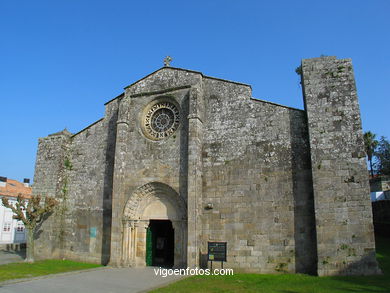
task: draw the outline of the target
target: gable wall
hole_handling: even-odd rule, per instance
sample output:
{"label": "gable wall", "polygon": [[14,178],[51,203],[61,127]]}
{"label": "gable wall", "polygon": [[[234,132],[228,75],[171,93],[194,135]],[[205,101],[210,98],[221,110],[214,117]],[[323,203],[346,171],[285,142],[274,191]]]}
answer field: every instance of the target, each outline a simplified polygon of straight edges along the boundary
{"label": "gable wall", "polygon": [[[200,74],[174,70],[170,68],[165,68],[147,77],[126,89],[125,97],[121,100],[118,121],[113,193],[113,209],[111,247],[111,265],[121,265],[121,257],[122,241],[124,209],[127,202],[132,195],[134,191],[148,183],[157,182],[168,185],[176,191],[183,200],[187,202],[187,167],[188,145],[188,124],[187,120],[189,105],[189,87],[200,82]],[[177,103],[181,109],[181,122],[177,131],[168,138],[158,141],[147,139],[141,129],[142,113],[149,103],[163,96]],[[142,263],[142,257],[139,257],[138,262]],[[141,247],[139,251],[143,251],[145,247]],[[139,229],[145,230],[145,226]]]}

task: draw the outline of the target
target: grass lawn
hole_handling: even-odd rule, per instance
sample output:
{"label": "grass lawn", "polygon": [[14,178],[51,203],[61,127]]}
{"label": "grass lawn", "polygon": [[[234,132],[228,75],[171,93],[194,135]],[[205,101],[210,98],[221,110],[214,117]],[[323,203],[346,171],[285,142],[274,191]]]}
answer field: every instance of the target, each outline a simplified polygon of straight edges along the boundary
{"label": "grass lawn", "polygon": [[13,263],[2,265],[0,265],[0,282],[11,279],[23,278],[34,277],[44,275],[66,272],[93,268],[100,267],[101,265],[86,263],[82,263],[66,260],[46,260],[42,261],[37,261],[34,263]]}
{"label": "grass lawn", "polygon": [[307,293],[360,292],[364,293],[383,292],[390,292],[390,238],[377,238],[377,258],[384,275],[375,276],[331,277],[318,277],[299,274],[266,275],[252,274],[236,274],[233,276],[198,276],[187,278],[172,284],[166,287],[151,291],[156,293],[167,292],[255,292],[288,293]]}

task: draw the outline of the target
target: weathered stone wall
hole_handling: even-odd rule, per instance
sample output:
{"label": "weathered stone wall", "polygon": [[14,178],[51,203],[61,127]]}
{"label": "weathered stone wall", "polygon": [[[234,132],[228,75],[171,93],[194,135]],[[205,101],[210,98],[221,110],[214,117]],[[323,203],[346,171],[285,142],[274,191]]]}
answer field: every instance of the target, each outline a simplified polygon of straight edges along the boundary
{"label": "weathered stone wall", "polygon": [[[61,191],[63,184],[63,176],[64,164],[71,139],[71,134],[65,130],[39,139],[36,160],[33,189],[33,194],[36,195],[55,197],[61,203]],[[37,240],[35,246],[36,258],[51,258],[60,257],[61,253],[61,242],[60,244],[61,232],[62,214],[57,211],[51,215],[48,219],[41,224],[35,237]]]}
{"label": "weathered stone wall", "polygon": [[[180,209],[171,220],[175,231],[175,265],[206,266],[207,241],[227,241],[228,259],[225,266],[243,271],[264,273],[297,272],[323,275],[340,273],[351,274],[377,272],[374,251],[371,208],[369,202],[367,176],[364,159],[359,111],[350,61],[329,57],[302,61],[302,69],[306,111],[291,108],[251,98],[251,86],[208,77],[194,71],[165,67],[127,87],[125,93],[107,103],[105,117],[75,135],[63,132],[40,140],[35,176],[34,193],[56,196],[61,202],[60,209],[44,225],[44,231],[38,241],[38,252],[43,257],[60,257],[119,265],[145,265],[145,237],[149,220],[135,211],[145,199],[157,201],[156,207]],[[170,136],[161,140],[152,140],[141,130],[146,107],[157,99],[170,101],[180,108],[180,127]],[[171,199],[181,202],[175,206]],[[178,253],[184,254],[178,262]],[[146,215],[154,215],[149,209]]]}
{"label": "weathered stone wall", "polygon": [[209,210],[203,209],[202,255],[207,253],[207,241],[227,241],[228,251],[228,259],[226,267],[233,267],[241,270],[268,273],[287,271],[311,272],[315,271],[315,251],[312,246],[314,230],[309,150],[304,112],[302,111],[252,99],[250,87],[222,81],[207,79],[205,83],[205,109],[203,159],[203,205],[212,204],[213,208]]}
{"label": "weathered stone wall", "polygon": [[318,259],[318,275],[347,274],[364,274],[377,273],[378,269],[375,257],[375,248],[368,180],[368,174],[366,166],[359,108],[351,59],[343,59],[337,60],[334,56],[302,60],[302,79],[305,103],[308,119],[314,192]]}
{"label": "weathered stone wall", "polygon": [[35,166],[34,183],[33,189],[35,194],[39,194],[45,196],[57,197],[60,186],[62,184],[60,179],[64,165],[64,162],[69,145],[71,135],[72,134],[65,130],[39,139],[38,146],[37,157]]}
{"label": "weathered stone wall", "polygon": [[[125,98],[120,101],[114,186],[112,246],[111,264],[120,264],[123,207],[136,189],[150,182],[160,182],[172,187],[186,200],[188,209],[188,266],[194,266],[203,261],[208,240],[228,241],[230,259],[227,265],[251,271],[271,272],[284,271],[314,272],[315,254],[313,243],[314,230],[310,167],[305,116],[303,111],[252,100],[250,86],[201,76],[199,73],[169,68],[165,68],[127,88]],[[151,141],[143,136],[140,125],[142,111],[151,101],[167,94],[180,104],[182,113],[181,129],[172,137],[161,141]],[[209,202],[219,204],[211,213],[203,208]],[[213,174],[221,172],[227,174],[216,180]],[[305,210],[294,215],[294,208]],[[299,242],[299,248],[295,250],[295,241]],[[268,250],[270,243],[273,251]]]}
{"label": "weathered stone wall", "polygon": [[[105,118],[72,137],[72,142],[64,156],[69,159],[71,166],[63,169],[60,177],[67,182],[67,193],[62,205],[62,235],[60,246],[63,257],[104,263],[111,254],[111,264],[120,265],[123,227],[122,223],[124,207],[134,191],[151,182],[159,182],[175,189],[187,204],[188,216],[188,265],[195,266],[204,262],[208,241],[228,241],[228,266],[248,271],[265,272],[313,272],[315,256],[313,248],[313,216],[311,178],[305,116],[302,111],[252,99],[250,86],[206,77],[190,71],[165,68],[127,88],[126,94],[108,103]],[[152,101],[163,96],[168,97],[179,103],[181,110],[181,126],[173,136],[161,141],[153,141],[145,138],[140,126],[143,109]],[[138,263],[142,263],[142,247],[138,247],[139,255]],[[211,210],[204,210],[205,205],[211,203],[215,207]],[[142,231],[145,227],[139,225],[139,237],[143,237]],[[112,173],[114,169],[115,176],[112,185]],[[111,228],[111,204],[113,208]],[[103,245],[111,239],[111,245]]]}
{"label": "weathered stone wall", "polygon": [[[52,135],[40,140],[33,189],[35,194],[40,194],[56,196],[60,203],[56,211],[44,224],[44,232],[37,240],[37,255],[42,258],[57,257],[100,263],[107,263],[109,257],[111,218],[112,178],[114,158],[117,110],[117,100],[107,105],[105,118],[100,120],[73,136],[69,133]],[[54,187],[53,182],[57,183]]]}
{"label": "weathered stone wall", "polygon": [[202,73],[194,71],[188,70],[169,67],[164,67],[152,73],[138,81],[130,85],[126,89],[126,96],[140,94],[162,91],[183,86],[185,87],[198,84],[201,80],[202,76]]}
{"label": "weathered stone wall", "polygon": [[65,257],[77,258],[89,261],[107,263],[109,256],[109,243],[106,238],[109,234],[110,224],[111,198],[113,165],[115,145],[115,133],[117,114],[116,103],[114,102],[107,106],[108,110],[104,119],[86,129],[73,137],[73,141],[70,151],[70,160],[72,165],[72,169],[68,171],[69,181],[69,193],[66,200],[66,218],[65,222],[66,232],[66,244],[64,247]]}
{"label": "weathered stone wall", "polygon": [[[194,72],[169,68],[164,68],[156,73],[145,78],[130,86],[126,89],[125,96],[120,103],[118,122],[115,161],[113,200],[112,204],[113,208],[111,248],[111,265],[121,265],[121,253],[123,226],[124,207],[134,191],[148,183],[157,182],[168,185],[176,191],[187,204],[188,140],[188,122],[187,118],[189,109],[190,87],[200,81],[201,74]],[[178,104],[181,112],[181,120],[179,129],[169,138],[158,141],[147,139],[141,129],[142,114],[146,106],[155,99],[164,97]],[[145,247],[137,247],[136,264],[144,264],[144,257]],[[138,231],[147,227],[138,227]],[[143,243],[140,238],[138,243]]]}
{"label": "weathered stone wall", "polygon": [[205,112],[204,89],[203,83],[199,83],[198,85],[191,88],[189,105],[188,126],[188,152],[187,156],[188,174],[188,193],[187,195],[188,199],[187,203],[188,209],[188,240],[187,265],[190,267],[197,267],[200,263],[200,255],[202,228],[202,210],[203,184],[202,180],[203,176],[203,169],[202,154],[204,135],[204,128],[203,124]]}

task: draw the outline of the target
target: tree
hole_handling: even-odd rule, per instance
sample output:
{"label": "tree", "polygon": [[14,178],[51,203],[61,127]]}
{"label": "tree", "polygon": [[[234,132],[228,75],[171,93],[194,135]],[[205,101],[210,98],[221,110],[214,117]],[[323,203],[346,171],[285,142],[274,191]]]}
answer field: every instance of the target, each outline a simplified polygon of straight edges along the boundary
{"label": "tree", "polygon": [[377,136],[373,133],[369,131],[367,132],[365,132],[363,137],[364,139],[365,149],[368,159],[370,166],[371,176],[374,177],[373,162],[372,163],[373,156],[378,145],[378,141],[374,138]]}
{"label": "tree", "polygon": [[377,163],[379,173],[383,175],[390,175],[390,144],[388,140],[386,138],[382,136],[378,144],[377,151],[376,150],[375,155],[376,157],[378,162]]}
{"label": "tree", "polygon": [[41,202],[41,196],[37,195],[33,195],[28,201],[19,194],[15,206],[10,204],[8,198],[4,197],[2,198],[2,202],[4,206],[11,209],[14,214],[13,217],[14,219],[19,220],[23,222],[27,230],[27,241],[26,262],[34,262],[34,237],[41,223],[53,212],[55,207],[59,203],[54,198],[50,197],[45,197],[43,205]]}

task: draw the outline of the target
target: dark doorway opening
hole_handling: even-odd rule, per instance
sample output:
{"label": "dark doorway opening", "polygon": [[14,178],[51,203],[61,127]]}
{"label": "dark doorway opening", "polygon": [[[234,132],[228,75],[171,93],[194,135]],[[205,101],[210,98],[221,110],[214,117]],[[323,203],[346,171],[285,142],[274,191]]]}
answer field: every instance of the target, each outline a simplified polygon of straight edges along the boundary
{"label": "dark doorway opening", "polygon": [[150,220],[150,224],[148,228],[147,242],[146,247],[146,264],[148,265],[166,267],[172,267],[174,263],[174,231],[170,220]]}

